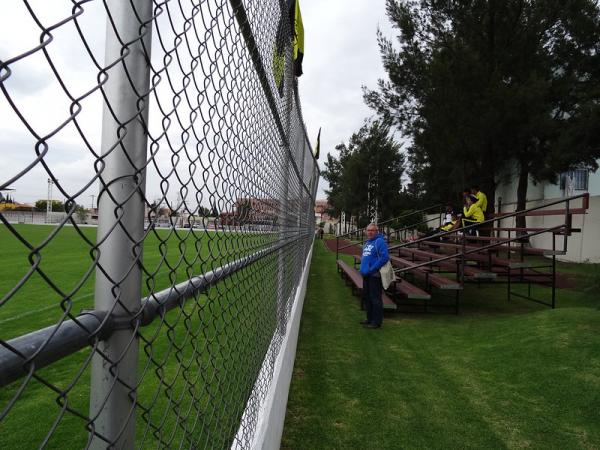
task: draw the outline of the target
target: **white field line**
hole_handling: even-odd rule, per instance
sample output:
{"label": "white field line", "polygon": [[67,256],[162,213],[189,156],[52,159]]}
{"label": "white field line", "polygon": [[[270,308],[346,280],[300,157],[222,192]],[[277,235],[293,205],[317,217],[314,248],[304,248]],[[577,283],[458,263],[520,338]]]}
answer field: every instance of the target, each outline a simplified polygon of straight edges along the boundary
{"label": "white field line", "polygon": [[[6,323],[36,314],[52,309],[59,307],[59,304],[54,304],[46,307],[35,310],[30,311],[14,316],[4,319],[0,320],[0,324]],[[91,297],[94,293],[91,293],[78,297],[72,300],[72,303]]]}

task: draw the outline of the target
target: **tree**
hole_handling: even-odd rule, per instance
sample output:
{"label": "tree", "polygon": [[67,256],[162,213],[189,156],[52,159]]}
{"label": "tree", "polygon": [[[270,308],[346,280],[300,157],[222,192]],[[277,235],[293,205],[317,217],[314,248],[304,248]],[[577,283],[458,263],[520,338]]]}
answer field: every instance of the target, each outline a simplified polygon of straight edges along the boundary
{"label": "tree", "polygon": [[216,203],[211,200],[211,210],[209,215],[213,217],[219,217],[219,212],[217,208]]}
{"label": "tree", "polygon": [[599,60],[600,24],[598,3],[591,0],[573,0],[562,2],[551,0],[475,0],[460,2],[425,0],[387,1],[387,14],[399,33],[399,49],[379,33],[379,44],[389,81],[379,80],[377,91],[364,90],[365,101],[389,123],[395,124],[404,136],[412,139],[409,148],[410,174],[414,183],[421,186],[427,200],[446,201],[449,194],[475,182],[479,183],[492,200],[501,170],[513,161],[519,164],[519,207],[524,208],[528,178],[555,181],[556,173],[581,162],[595,167],[595,159],[600,156],[599,117],[600,93]]}
{"label": "tree", "polygon": [[[51,209],[52,212],[64,212],[65,210],[64,203],[60,201],[56,200],[52,200],[52,204]],[[47,209],[47,200],[38,200],[35,202],[35,206],[36,210],[41,211],[46,211]]]}
{"label": "tree", "polygon": [[237,203],[236,208],[235,216],[236,224],[241,225],[246,224],[250,222],[253,215],[253,210],[252,203],[250,199],[239,199]]}
{"label": "tree", "polygon": [[379,219],[390,218],[399,207],[399,202],[402,185],[401,180],[404,169],[404,157],[400,152],[400,147],[390,136],[389,127],[378,121],[364,123],[362,128],[351,136],[348,145],[342,143],[335,147],[339,152],[338,159],[328,153],[323,176],[329,183],[329,188],[326,192],[333,216],[338,217],[343,210],[359,218],[359,226],[371,219],[377,209]]}
{"label": "tree", "polygon": [[80,223],[86,223],[87,217],[87,211],[83,205],[81,205],[77,204],[75,208],[75,213]]}
{"label": "tree", "polygon": [[198,205],[198,207],[197,214],[205,217],[209,217],[211,213],[210,209],[201,205]]}

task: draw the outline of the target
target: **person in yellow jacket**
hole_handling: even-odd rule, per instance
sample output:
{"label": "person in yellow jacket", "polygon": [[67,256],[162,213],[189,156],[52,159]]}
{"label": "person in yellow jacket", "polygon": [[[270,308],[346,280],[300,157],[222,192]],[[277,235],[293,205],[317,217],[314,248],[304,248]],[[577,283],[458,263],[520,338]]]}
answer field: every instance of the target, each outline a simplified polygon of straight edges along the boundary
{"label": "person in yellow jacket", "polygon": [[456,213],[451,213],[451,220],[447,222],[446,223],[446,224],[440,227],[440,231],[449,231],[454,230],[454,229],[459,227],[459,219]]}
{"label": "person in yellow jacket", "polygon": [[[484,221],[484,214],[480,207],[477,204],[478,199],[473,195],[465,197],[466,204],[463,208],[463,212],[462,223],[463,227],[471,225],[475,223],[480,223]],[[468,230],[467,229],[467,234],[473,235],[477,235],[476,228],[478,227],[474,227]]]}
{"label": "person in yellow jacket", "polygon": [[473,185],[471,189],[471,193],[477,198],[477,200],[475,204],[481,209],[485,217],[486,215],[488,202],[486,194],[484,193],[480,190],[478,185]]}

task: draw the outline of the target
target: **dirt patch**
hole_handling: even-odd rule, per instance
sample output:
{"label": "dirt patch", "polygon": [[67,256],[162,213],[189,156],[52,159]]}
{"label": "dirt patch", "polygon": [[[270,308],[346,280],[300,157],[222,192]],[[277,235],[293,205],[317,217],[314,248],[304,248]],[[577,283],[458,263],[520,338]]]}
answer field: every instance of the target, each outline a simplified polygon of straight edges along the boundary
{"label": "dirt patch", "polygon": [[336,251],[336,246],[339,242],[340,251],[338,252],[343,254],[361,256],[362,254],[362,247],[358,244],[354,244],[350,241],[343,239],[339,239],[339,241],[335,239],[327,239],[324,243],[329,250],[335,253]]}
{"label": "dirt patch", "polygon": [[572,289],[576,288],[578,284],[575,275],[556,272],[556,287],[563,289]]}

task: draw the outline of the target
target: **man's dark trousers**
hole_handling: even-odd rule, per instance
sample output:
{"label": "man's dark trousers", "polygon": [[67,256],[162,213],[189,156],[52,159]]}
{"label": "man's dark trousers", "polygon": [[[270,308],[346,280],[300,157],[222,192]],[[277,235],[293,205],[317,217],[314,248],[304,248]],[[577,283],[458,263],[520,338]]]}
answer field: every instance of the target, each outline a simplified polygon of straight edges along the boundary
{"label": "man's dark trousers", "polygon": [[363,276],[363,300],[367,313],[367,321],[371,324],[378,326],[381,326],[383,319],[382,285],[381,278],[382,277],[370,275],[368,276]]}

